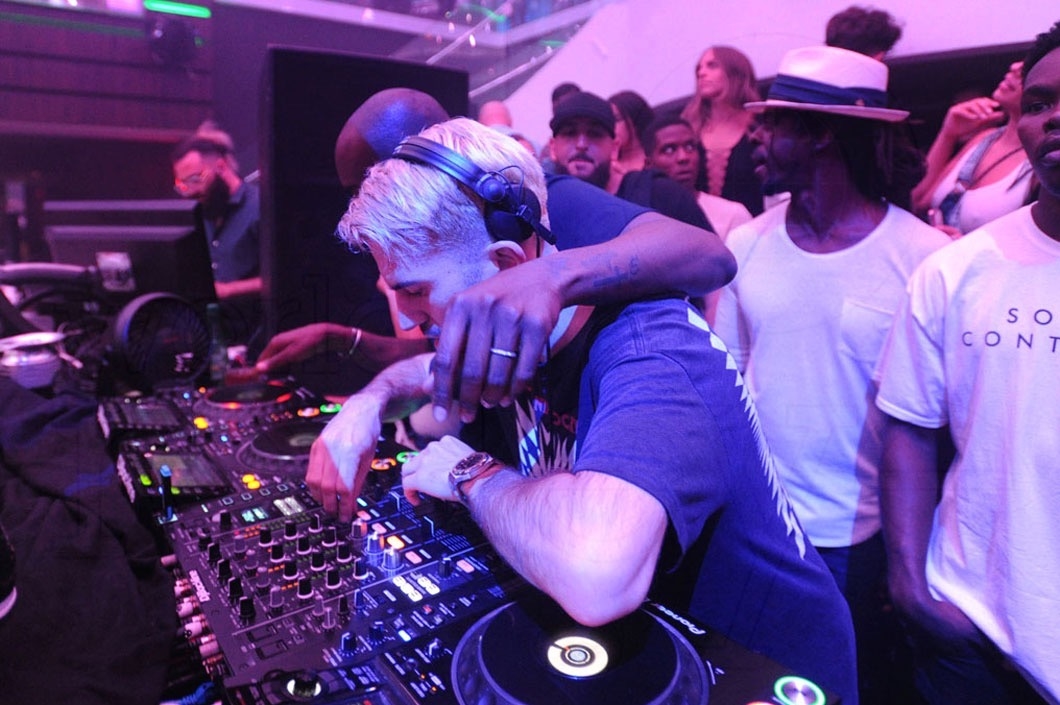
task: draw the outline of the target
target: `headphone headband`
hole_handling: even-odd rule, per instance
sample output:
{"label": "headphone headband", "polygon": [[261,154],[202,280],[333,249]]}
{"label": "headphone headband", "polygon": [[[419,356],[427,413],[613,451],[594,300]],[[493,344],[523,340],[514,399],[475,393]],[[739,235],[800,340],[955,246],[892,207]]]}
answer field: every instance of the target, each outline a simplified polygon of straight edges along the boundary
{"label": "headphone headband", "polygon": [[472,190],[487,203],[485,217],[487,230],[493,239],[521,242],[535,233],[554,245],[554,237],[540,221],[541,211],[540,204],[532,191],[521,184],[514,184],[499,172],[487,172],[460,154],[440,143],[417,136],[408,136],[396,147],[392,156],[405,161],[427,165],[437,169]]}

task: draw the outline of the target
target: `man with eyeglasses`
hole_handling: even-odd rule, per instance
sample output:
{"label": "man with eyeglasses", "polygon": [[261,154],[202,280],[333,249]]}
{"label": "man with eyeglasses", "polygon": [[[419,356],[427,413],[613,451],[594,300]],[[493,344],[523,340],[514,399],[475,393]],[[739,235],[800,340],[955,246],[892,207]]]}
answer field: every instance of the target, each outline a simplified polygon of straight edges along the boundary
{"label": "man with eyeglasses", "polygon": [[259,242],[259,188],[254,184],[245,182],[239,175],[231,140],[226,133],[212,127],[207,129],[201,128],[178,144],[171,155],[175,190],[181,197],[198,201],[195,211],[208,241],[217,295],[221,301],[230,335],[235,342],[248,342],[260,323],[260,298],[261,288]]}

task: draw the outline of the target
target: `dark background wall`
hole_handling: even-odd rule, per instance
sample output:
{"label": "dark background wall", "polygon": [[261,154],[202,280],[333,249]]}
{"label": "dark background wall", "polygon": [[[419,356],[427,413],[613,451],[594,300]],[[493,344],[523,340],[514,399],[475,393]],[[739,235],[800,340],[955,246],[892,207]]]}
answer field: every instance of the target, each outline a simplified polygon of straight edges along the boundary
{"label": "dark background wall", "polygon": [[[409,41],[409,35],[282,13],[229,5],[218,5],[214,7],[213,33],[218,39],[215,49],[216,60],[213,75],[216,119],[234,138],[241,167],[245,172],[259,167],[261,150],[267,146],[261,139],[259,124],[267,46],[274,45],[332,51],[379,57],[389,56]],[[313,106],[331,99],[326,93],[300,97],[308,103],[300,107],[308,112],[316,107],[324,111],[328,109],[326,105]]]}
{"label": "dark background wall", "polygon": [[[167,152],[179,135],[212,112],[213,100],[211,27],[207,21],[189,19],[182,25],[187,32],[181,37],[165,17],[134,18],[98,13],[79,13],[0,1],[0,178],[15,178],[38,172],[50,198],[102,198],[117,191],[133,197],[157,197],[172,193]],[[185,52],[186,60],[178,58],[175,53]]]}
{"label": "dark background wall", "polygon": [[[375,290],[378,272],[370,255],[353,253],[333,234],[351,196],[339,183],[333,160],[335,139],[351,112],[377,91],[398,86],[411,87],[434,95],[450,114],[463,114],[467,110],[468,78],[463,72],[338,52],[272,46],[265,54],[260,133],[268,136],[262,151],[262,272],[265,285],[264,306],[268,334],[323,320],[385,334],[393,333],[385,299]],[[296,369],[297,376],[313,387],[344,393],[356,389],[371,377],[332,356],[319,356]],[[343,387],[333,386],[341,378]]]}
{"label": "dark background wall", "polygon": [[258,128],[266,47],[284,45],[387,57],[410,40],[408,35],[281,13],[227,5],[212,6],[213,17],[207,20],[150,14],[144,19],[98,12],[81,12],[0,1],[0,179],[23,178],[32,173],[40,174],[49,199],[156,198],[173,197],[168,157],[171,146],[205,119],[212,118],[232,134],[243,173],[257,169],[263,145]]}

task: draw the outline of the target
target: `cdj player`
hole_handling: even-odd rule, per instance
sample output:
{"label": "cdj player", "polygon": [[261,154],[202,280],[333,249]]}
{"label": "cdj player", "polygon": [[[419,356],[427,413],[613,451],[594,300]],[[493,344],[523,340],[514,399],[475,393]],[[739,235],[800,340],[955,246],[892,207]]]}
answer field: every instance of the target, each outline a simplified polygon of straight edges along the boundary
{"label": "cdj player", "polygon": [[333,704],[382,705],[516,705],[618,703],[624,704],[821,705],[839,702],[810,681],[659,604],[648,602],[637,612],[604,627],[588,628],[574,623],[554,603],[523,581],[495,552],[461,505],[429,500],[413,507],[400,490],[400,466],[415,452],[382,437],[353,522],[339,525],[314,501],[303,482],[310,445],[338,409],[288,380],[230,388],[173,390],[146,399],[105,401],[100,408],[101,426],[114,443],[119,469],[133,502],[160,532],[168,547],[184,637],[229,705]]}

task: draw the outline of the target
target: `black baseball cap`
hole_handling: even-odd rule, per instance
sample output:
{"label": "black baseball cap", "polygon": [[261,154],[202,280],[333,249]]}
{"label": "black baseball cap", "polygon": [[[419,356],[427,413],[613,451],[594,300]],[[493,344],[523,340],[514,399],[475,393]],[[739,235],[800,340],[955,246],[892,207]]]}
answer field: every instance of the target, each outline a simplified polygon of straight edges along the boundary
{"label": "black baseball cap", "polygon": [[587,92],[578,92],[570,95],[562,99],[554,109],[554,115],[549,124],[553,134],[567,121],[578,118],[588,118],[601,124],[611,136],[615,137],[615,121],[611,106],[606,100],[594,94]]}

